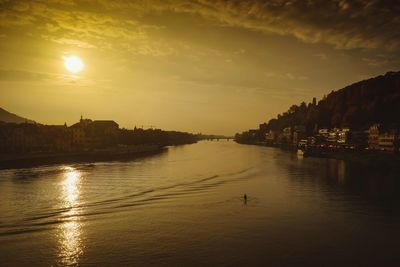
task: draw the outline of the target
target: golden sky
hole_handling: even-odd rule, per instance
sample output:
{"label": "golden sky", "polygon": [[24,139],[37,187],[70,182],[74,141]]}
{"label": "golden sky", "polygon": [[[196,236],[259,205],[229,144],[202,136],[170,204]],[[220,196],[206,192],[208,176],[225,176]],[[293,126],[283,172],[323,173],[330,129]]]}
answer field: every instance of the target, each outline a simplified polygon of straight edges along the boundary
{"label": "golden sky", "polygon": [[[399,70],[400,56],[400,5],[393,1],[327,1],[323,0],[293,1],[276,0],[266,1],[241,1],[203,0],[181,1],[116,1],[94,0],[79,1],[49,0],[12,1],[0,0],[0,106],[12,112],[45,124],[71,124],[77,121],[81,114],[91,119],[115,119],[121,127],[132,128],[136,125],[154,125],[161,129],[220,134],[230,134],[252,128],[286,110],[291,105],[303,101],[310,102],[315,95],[318,99],[325,94],[354,82],[392,70]],[[84,61],[85,69],[75,75],[64,68],[63,57],[76,54]]]}

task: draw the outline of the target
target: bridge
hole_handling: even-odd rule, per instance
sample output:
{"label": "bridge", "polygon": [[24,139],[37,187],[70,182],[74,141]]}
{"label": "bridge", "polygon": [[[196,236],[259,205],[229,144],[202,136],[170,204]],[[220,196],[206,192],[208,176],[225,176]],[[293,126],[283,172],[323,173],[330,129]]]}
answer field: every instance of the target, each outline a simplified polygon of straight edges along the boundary
{"label": "bridge", "polygon": [[230,141],[234,139],[235,138],[230,136],[214,135],[200,135],[202,134],[198,135],[198,139],[200,140],[213,141]]}

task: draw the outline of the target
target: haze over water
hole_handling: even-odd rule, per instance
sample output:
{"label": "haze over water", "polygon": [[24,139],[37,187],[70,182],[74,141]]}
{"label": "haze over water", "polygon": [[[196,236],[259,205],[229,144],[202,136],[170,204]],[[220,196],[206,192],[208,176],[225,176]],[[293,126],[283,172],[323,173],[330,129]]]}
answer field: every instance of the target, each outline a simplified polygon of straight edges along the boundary
{"label": "haze over water", "polygon": [[[162,154],[133,161],[89,164],[60,165],[0,172],[0,265],[9,266],[53,265],[136,266],[277,266],[297,264],[323,266],[395,266],[400,260],[398,249],[400,242],[400,214],[399,183],[394,175],[374,173],[334,159],[299,158],[294,154],[273,148],[241,145],[228,141],[211,142],[203,141],[196,144],[170,148]],[[249,200],[244,204],[242,197],[245,192]]]}

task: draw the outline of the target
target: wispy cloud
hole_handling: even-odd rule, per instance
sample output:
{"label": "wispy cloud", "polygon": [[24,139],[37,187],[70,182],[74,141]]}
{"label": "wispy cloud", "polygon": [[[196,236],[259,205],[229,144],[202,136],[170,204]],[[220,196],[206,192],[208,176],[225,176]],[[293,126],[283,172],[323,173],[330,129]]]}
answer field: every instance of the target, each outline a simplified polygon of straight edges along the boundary
{"label": "wispy cloud", "polygon": [[327,60],[328,58],[328,56],[327,55],[323,53],[318,53],[320,54],[315,54],[314,56],[321,59],[322,60]]}
{"label": "wispy cloud", "polygon": [[114,15],[107,11],[99,12],[98,9],[102,7],[94,2],[92,4],[80,2],[71,8],[75,1],[39,1],[5,1],[0,12],[0,28],[20,28],[24,30],[25,34],[30,35],[34,34],[41,37],[46,40],[74,47],[122,50],[137,54],[158,56],[172,53],[172,49],[168,47],[164,43],[155,41],[149,38],[146,30],[150,28],[154,30],[154,26],[141,23],[132,18],[125,18]]}
{"label": "wispy cloud", "polygon": [[[188,2],[187,1],[143,1],[136,5],[128,1],[119,2],[118,7],[147,8],[147,12],[152,9],[180,12],[195,13],[207,18],[217,21],[222,25],[245,28],[256,31],[294,37],[307,43],[322,43],[331,45],[338,49],[371,48],[381,48],[389,50],[398,50],[400,46],[400,34],[397,30],[400,26],[398,15],[400,8],[400,3],[389,1],[373,1],[361,0],[349,1],[345,0],[335,1],[314,0],[310,1],[276,0],[264,1],[252,0],[254,1],[201,0]],[[101,1],[105,6],[108,1]]]}
{"label": "wispy cloud", "polygon": [[165,12],[196,14],[221,26],[238,27],[270,34],[294,37],[306,43],[321,43],[330,45],[338,49],[373,49],[378,48],[397,52],[400,48],[400,21],[398,15],[400,11],[400,3],[393,1],[342,0],[328,1],[323,0],[303,1],[287,0],[253,1],[204,0],[182,1],[178,0],[118,1],[68,1],[54,0],[50,1],[37,0],[33,1],[1,1],[0,27],[23,27],[29,25],[34,25],[36,30],[42,32],[44,39],[51,33],[51,40],[77,46],[127,49],[134,53],[145,54],[163,55],[173,53],[174,49],[166,44],[149,38],[147,27],[152,27],[151,20],[144,24],[141,20],[143,16]]}
{"label": "wispy cloud", "polygon": [[303,81],[308,79],[309,78],[303,75],[299,75],[291,73],[287,73],[269,72],[265,72],[265,77],[270,78],[274,78],[286,80],[292,80]]}
{"label": "wispy cloud", "polygon": [[0,82],[44,82],[42,81],[48,82],[52,84],[59,85],[65,85],[72,84],[82,86],[91,86],[96,85],[94,81],[90,79],[72,75],[39,72],[20,70],[0,69]]}
{"label": "wispy cloud", "polygon": [[0,81],[37,81],[50,80],[56,78],[60,78],[60,75],[44,73],[27,71],[19,70],[0,70]]}
{"label": "wispy cloud", "polygon": [[388,64],[389,62],[389,61],[386,57],[382,56],[377,56],[379,57],[371,58],[362,58],[362,61],[366,63],[368,66],[373,67],[381,67]]}
{"label": "wispy cloud", "polygon": [[282,0],[260,1],[249,1],[237,2],[220,0],[214,1],[203,0],[198,2],[198,11],[205,16],[210,16],[231,26],[242,27],[258,31],[283,35],[292,36],[307,43],[322,43],[331,45],[338,49],[371,48],[380,48],[397,51],[400,47],[400,34],[397,30],[400,26],[398,15],[400,8],[400,3],[380,1],[366,1],[361,0],[351,1],[326,1],[322,0],[306,1],[286,1]]}

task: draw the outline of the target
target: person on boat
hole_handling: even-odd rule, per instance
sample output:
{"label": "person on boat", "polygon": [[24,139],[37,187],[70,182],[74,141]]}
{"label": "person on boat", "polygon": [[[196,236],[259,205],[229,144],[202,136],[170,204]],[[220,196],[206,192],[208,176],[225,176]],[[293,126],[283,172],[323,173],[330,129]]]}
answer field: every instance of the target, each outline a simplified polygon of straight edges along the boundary
{"label": "person on boat", "polygon": [[243,198],[245,203],[247,203],[247,194],[244,194]]}

